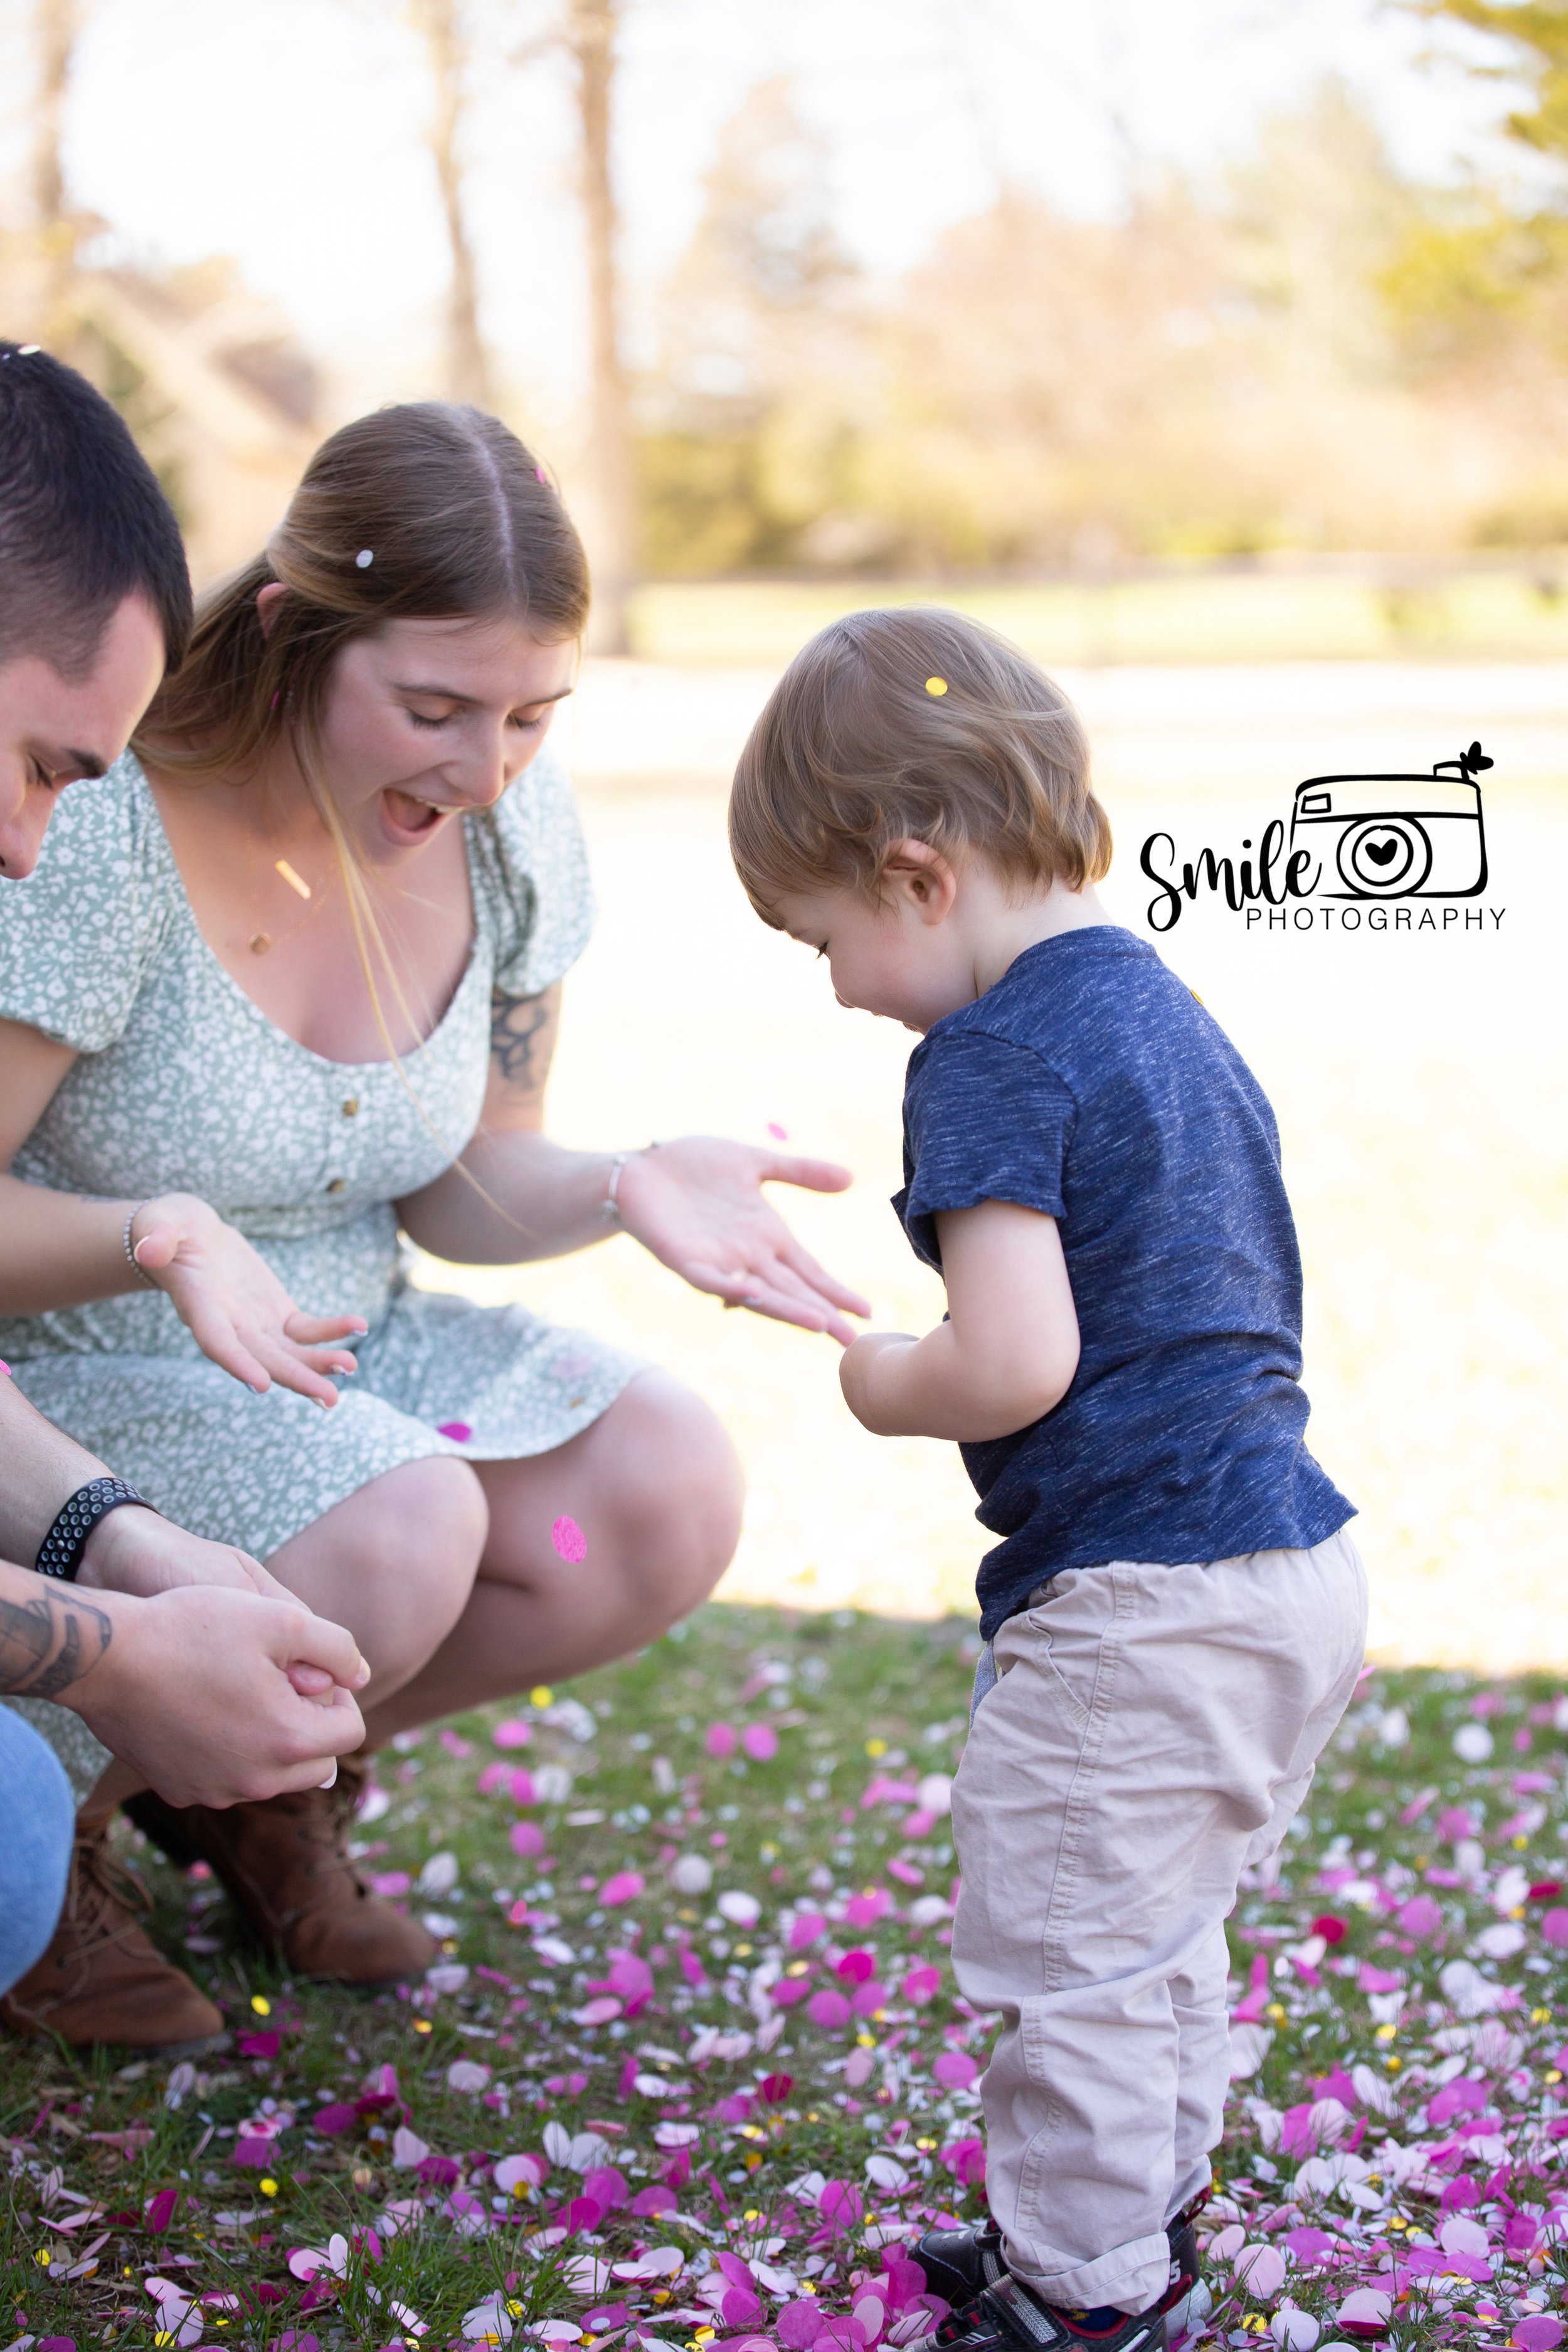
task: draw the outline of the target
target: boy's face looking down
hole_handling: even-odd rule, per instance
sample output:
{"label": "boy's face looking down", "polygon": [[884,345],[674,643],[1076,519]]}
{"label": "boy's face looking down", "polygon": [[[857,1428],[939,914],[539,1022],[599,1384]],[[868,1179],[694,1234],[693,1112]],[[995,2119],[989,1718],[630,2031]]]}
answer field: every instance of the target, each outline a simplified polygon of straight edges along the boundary
{"label": "boy's face looking down", "polygon": [[983,853],[971,851],[956,865],[923,842],[908,838],[894,846],[875,900],[851,887],[783,895],[772,910],[787,933],[826,957],[836,997],[842,1005],[895,1020],[918,1034],[987,992],[1026,948],[1059,931],[1107,922],[1092,885],[1074,892],[1062,883],[1014,884]]}
{"label": "boy's face looking down", "polygon": [[66,677],[39,653],[20,654],[0,666],[0,876],[14,880],[31,874],[59,793],[68,783],[104,773],[119,757],[163,677],[166,654],[161,623],[145,599],[131,594],[111,613],[85,676]]}

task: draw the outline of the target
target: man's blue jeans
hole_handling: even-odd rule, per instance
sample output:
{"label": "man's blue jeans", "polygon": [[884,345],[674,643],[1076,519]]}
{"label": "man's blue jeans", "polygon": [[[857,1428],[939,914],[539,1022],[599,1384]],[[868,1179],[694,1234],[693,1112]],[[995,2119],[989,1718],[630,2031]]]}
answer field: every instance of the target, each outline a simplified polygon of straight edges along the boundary
{"label": "man's blue jeans", "polygon": [[75,1811],[69,1784],[58,1760],[37,1733],[9,1708],[0,1707],[0,1787],[5,1797],[5,1833],[0,1840],[0,1993],[8,1989],[36,1963],[49,1944],[64,1902],[72,1848]]}

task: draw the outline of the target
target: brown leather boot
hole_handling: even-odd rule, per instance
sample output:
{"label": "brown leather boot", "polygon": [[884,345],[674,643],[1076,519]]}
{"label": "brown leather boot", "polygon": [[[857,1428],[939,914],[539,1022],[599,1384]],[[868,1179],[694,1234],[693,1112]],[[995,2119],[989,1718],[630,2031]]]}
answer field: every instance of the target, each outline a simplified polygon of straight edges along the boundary
{"label": "brown leather boot", "polygon": [[134,1916],[151,1907],[141,1882],[109,1852],[107,1821],[92,1829],[78,1828],[64,1908],[53,1939],[39,1961],[0,1999],[0,2022],[17,2034],[58,2037],[75,2047],[109,2043],[174,2058],[204,2055],[227,2043],[222,2015],[187,1977],[159,1955]]}
{"label": "brown leather boot", "polygon": [[124,1811],[174,1861],[185,1866],[198,1858],[208,1863],[242,1909],[256,1934],[293,1974],[369,1989],[419,1979],[438,1953],[435,1940],[421,1925],[370,1894],[346,1853],[347,1832],[366,1776],[367,1759],[360,1755],[339,1759],[336,1785],[216,1810],[198,1806],[176,1810],[148,1791],[128,1801]]}

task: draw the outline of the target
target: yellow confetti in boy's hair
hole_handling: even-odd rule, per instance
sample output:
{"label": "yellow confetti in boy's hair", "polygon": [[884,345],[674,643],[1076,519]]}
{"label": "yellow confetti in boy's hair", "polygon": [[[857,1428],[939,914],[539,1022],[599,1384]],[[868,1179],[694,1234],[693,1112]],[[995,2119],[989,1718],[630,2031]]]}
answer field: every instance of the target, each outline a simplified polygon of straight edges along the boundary
{"label": "yellow confetti in boy's hair", "polygon": [[978,853],[1025,889],[1060,879],[1071,889],[1100,879],[1110,865],[1110,825],[1090,786],[1088,738],[1066,695],[1030,660],[984,625],[945,608],[915,606],[858,612],[828,625],[795,656],[754,726],[737,767],[729,809],[730,848],[740,877],[760,916],[776,927],[782,897],[848,887],[877,901],[889,862],[900,841],[919,840],[953,863]]}

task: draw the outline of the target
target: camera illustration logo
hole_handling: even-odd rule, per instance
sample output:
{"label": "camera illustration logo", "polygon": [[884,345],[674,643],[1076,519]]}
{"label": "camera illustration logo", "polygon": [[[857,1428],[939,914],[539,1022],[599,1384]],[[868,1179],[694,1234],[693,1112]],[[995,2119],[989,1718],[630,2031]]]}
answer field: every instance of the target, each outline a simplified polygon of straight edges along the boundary
{"label": "camera illustration logo", "polygon": [[1289,847],[1311,853],[1344,887],[1321,893],[1330,898],[1370,900],[1473,898],[1486,887],[1488,870],[1480,789],[1474,777],[1493,765],[1476,740],[1457,760],[1436,762],[1429,775],[1325,776],[1305,780],[1294,793]]}

